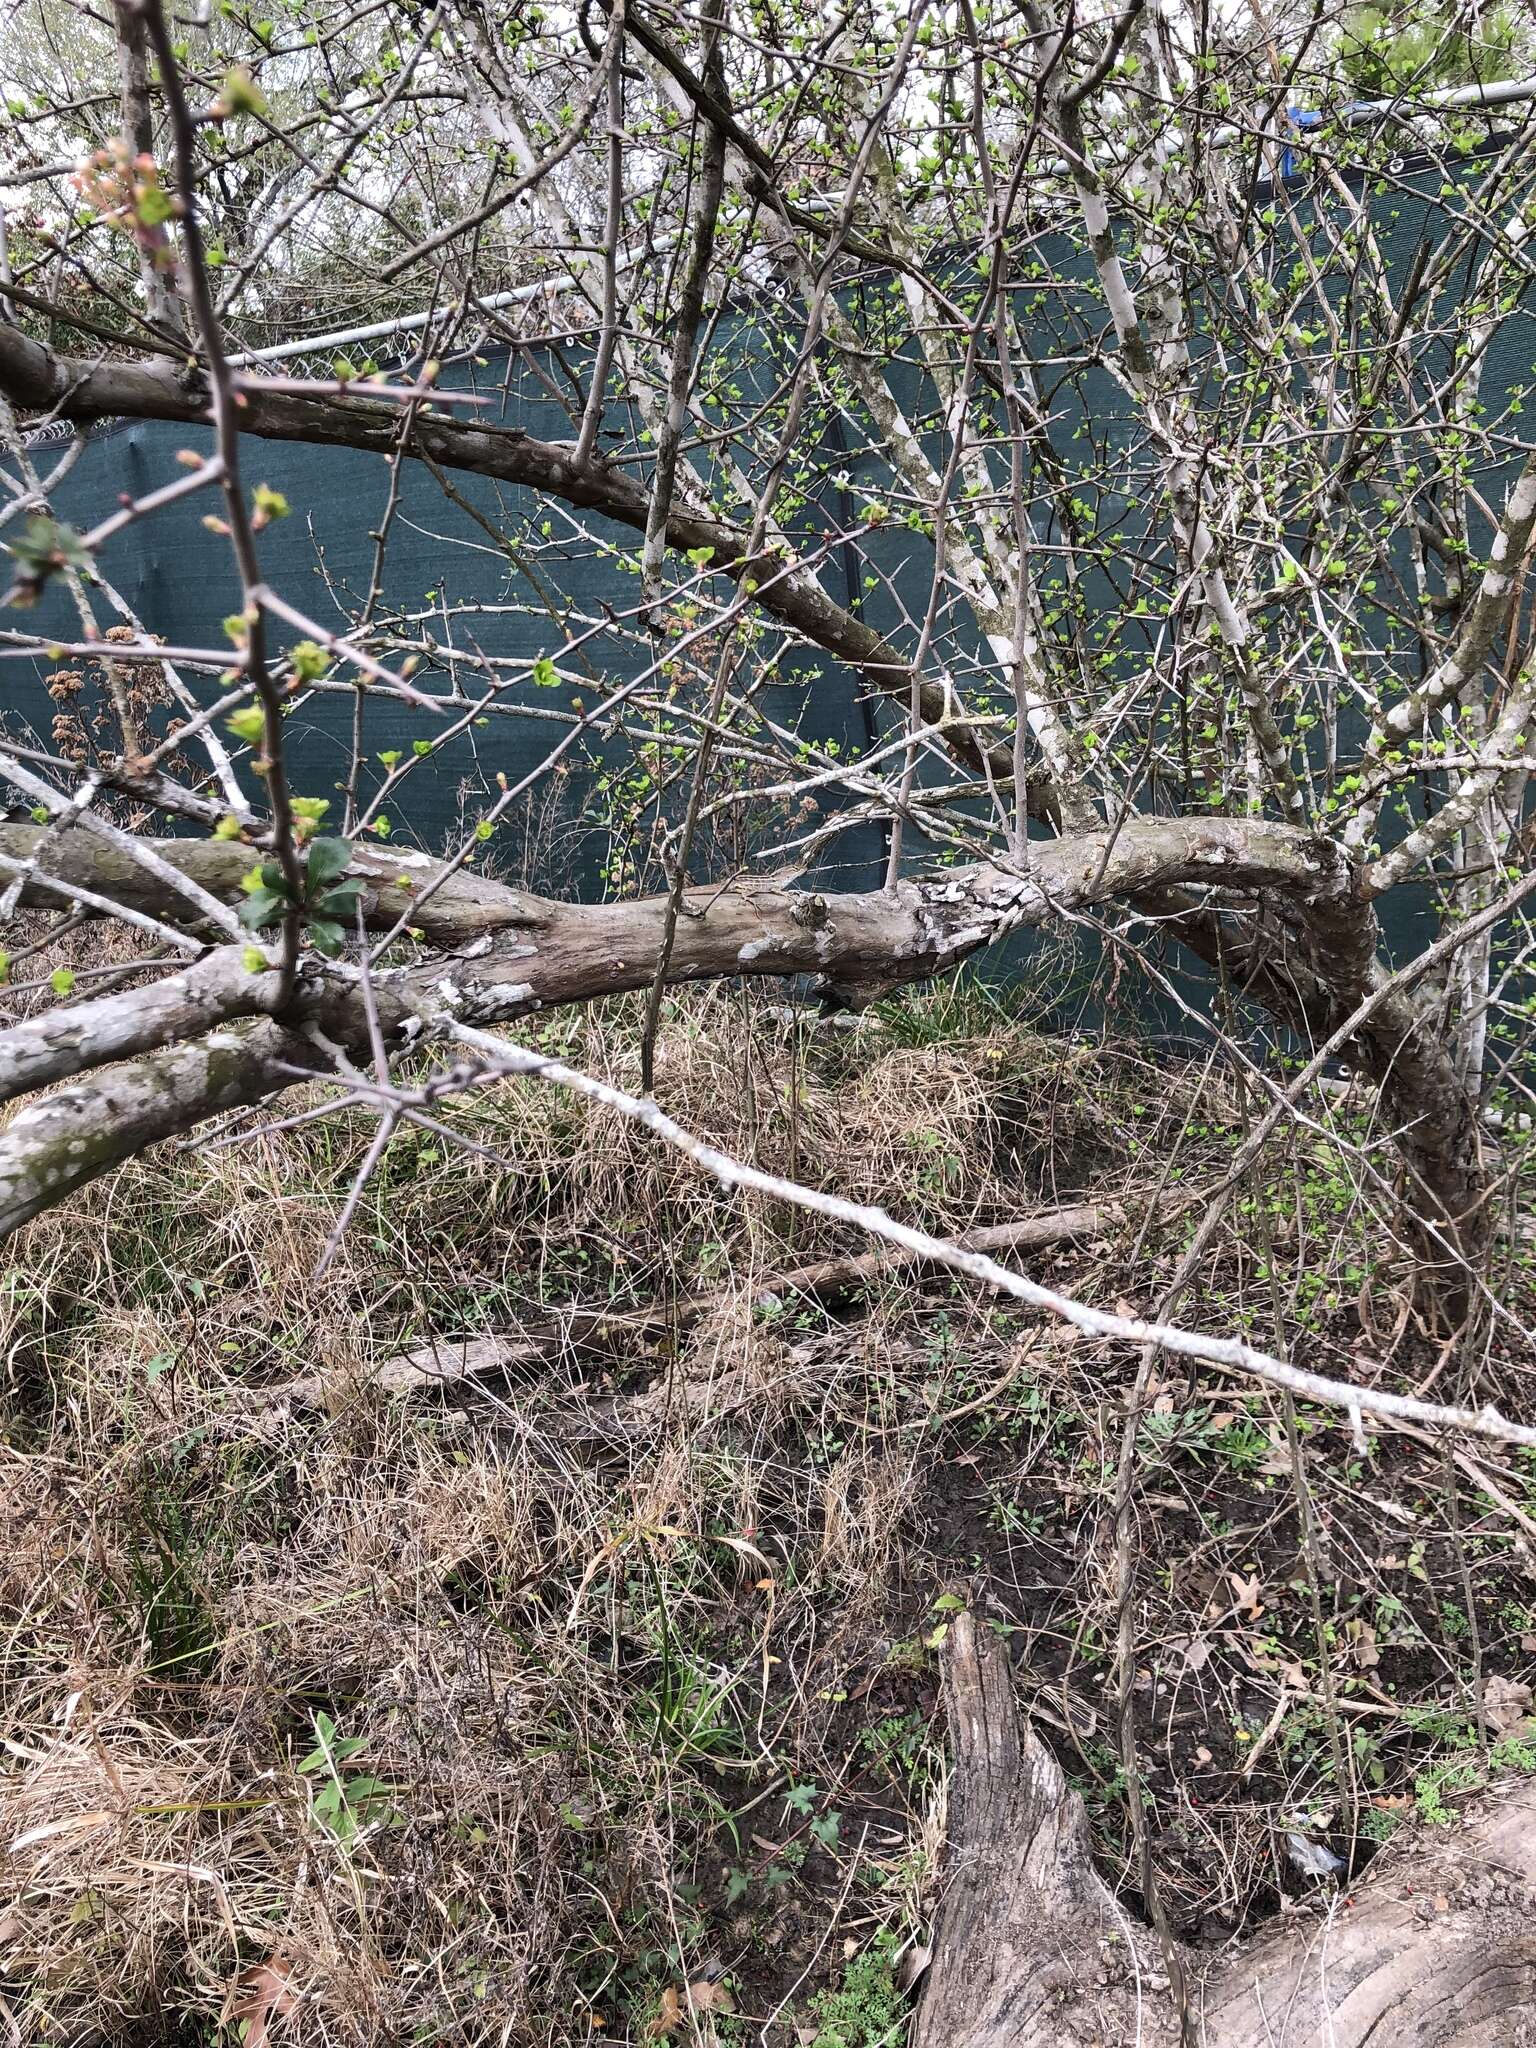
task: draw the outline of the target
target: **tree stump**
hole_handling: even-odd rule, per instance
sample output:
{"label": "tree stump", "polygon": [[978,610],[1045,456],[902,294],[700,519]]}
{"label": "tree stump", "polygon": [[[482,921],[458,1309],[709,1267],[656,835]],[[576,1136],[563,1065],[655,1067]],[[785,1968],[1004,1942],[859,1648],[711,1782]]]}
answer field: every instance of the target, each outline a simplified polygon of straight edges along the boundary
{"label": "tree stump", "polygon": [[953,1756],[950,1835],[942,1903],[914,2037],[915,2048],[1171,2048],[1182,2041],[1204,2048],[1522,2048],[1536,2048],[1536,1784],[1515,1780],[1481,1794],[1453,1829],[1419,1833],[1384,1850],[1360,1883],[1215,1956],[1181,1950],[1191,2010],[1181,2017],[1158,1940],[1114,1896],[1092,1865],[1085,1811],[1054,1758],[1017,1712],[1005,1644],[970,1612],[956,1615],[944,1645],[944,1687]]}

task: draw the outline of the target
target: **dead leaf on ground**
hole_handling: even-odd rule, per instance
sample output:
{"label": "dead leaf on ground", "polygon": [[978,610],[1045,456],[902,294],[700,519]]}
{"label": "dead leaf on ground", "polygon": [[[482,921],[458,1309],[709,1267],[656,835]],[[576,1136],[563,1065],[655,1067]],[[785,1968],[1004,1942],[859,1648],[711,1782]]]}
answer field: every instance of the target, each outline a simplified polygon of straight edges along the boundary
{"label": "dead leaf on ground", "polygon": [[1257,1468],[1259,1475],[1293,1478],[1293,1465],[1291,1455],[1285,1440],[1275,1427],[1271,1426],[1268,1431],[1269,1448],[1263,1460]]}
{"label": "dead leaf on ground", "polygon": [[688,1983],[685,2003],[684,1993],[675,1985],[668,1985],[660,1997],[657,2011],[648,2026],[645,2038],[649,2041],[663,2040],[673,2035],[683,2023],[686,2012],[729,2014],[734,2011],[734,2001],[724,1983],[707,1977],[701,1977]]}
{"label": "dead leaf on ground", "polygon": [[293,1967],[289,1958],[280,1952],[275,1953],[242,1973],[235,1986],[235,1998],[229,2009],[228,2018],[248,2022],[242,2048],[263,2048],[268,2039],[272,2021],[291,2013],[300,2002],[291,1985]]}
{"label": "dead leaf on ground", "polygon": [[908,1949],[896,1969],[895,1978],[898,1989],[908,1993],[929,1967],[933,1953],[932,1945],[917,1945]]}
{"label": "dead leaf on ground", "polygon": [[1228,1572],[1228,1578],[1234,1594],[1231,1612],[1244,1614],[1255,1620],[1266,1610],[1260,1596],[1262,1589],[1261,1580],[1257,1572],[1247,1575],[1236,1572]]}
{"label": "dead leaf on ground", "polygon": [[1296,1693],[1305,1696],[1309,1689],[1307,1674],[1297,1661],[1266,1645],[1261,1638],[1247,1638],[1237,1645],[1250,1667],[1270,1677],[1278,1677]]}
{"label": "dead leaf on ground", "polygon": [[695,2009],[699,2011],[728,2014],[734,2011],[734,2002],[724,1983],[706,1978],[691,1981],[688,1987],[689,1996]]}
{"label": "dead leaf on ground", "polygon": [[1357,1618],[1346,1624],[1346,1634],[1349,1640],[1351,1658],[1357,1667],[1363,1669],[1375,1668],[1380,1662],[1375,1631],[1371,1623],[1361,1618]]}
{"label": "dead leaf on ground", "polygon": [[1510,1734],[1523,1725],[1532,1714],[1533,1694],[1530,1684],[1496,1674],[1485,1681],[1482,1693],[1482,1715],[1489,1728],[1499,1734]]}
{"label": "dead leaf on ground", "polygon": [[657,2040],[670,2036],[682,2022],[681,1996],[676,1986],[668,1985],[662,1993],[657,2012],[648,2026],[646,2039]]}

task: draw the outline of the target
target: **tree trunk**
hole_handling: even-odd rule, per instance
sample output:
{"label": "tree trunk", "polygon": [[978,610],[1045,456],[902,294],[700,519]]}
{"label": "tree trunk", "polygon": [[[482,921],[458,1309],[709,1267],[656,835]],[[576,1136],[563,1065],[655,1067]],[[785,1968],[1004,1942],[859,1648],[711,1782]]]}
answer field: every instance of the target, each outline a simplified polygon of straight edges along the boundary
{"label": "tree trunk", "polygon": [[[1380,977],[1376,921],[1358,862],[1341,845],[1296,829],[1278,872],[1268,865],[1283,828],[1257,820],[1163,819],[1135,819],[1135,855],[1127,858],[1127,828],[1031,843],[1031,871],[1046,883],[1049,904],[1067,909],[1114,898],[1151,917],[1306,1039],[1326,1038]],[[1399,993],[1372,1014],[1347,1052],[1378,1085],[1405,1167],[1407,1209],[1425,1288],[1454,1325],[1476,1296],[1470,1279],[1484,1264],[1490,1223],[1475,1112],[1433,1009]],[[754,606],[907,706],[915,687],[920,714],[954,756],[1000,787],[1013,776],[1013,750],[970,722],[944,683],[918,675],[898,648],[829,596],[810,569],[753,551],[745,529],[676,504],[667,516],[666,542],[681,550],[708,550],[712,569],[750,583]],[[426,408],[414,415],[407,456],[522,486],[646,533],[652,494],[626,469],[514,429],[455,419]],[[136,363],[65,357],[0,321],[0,392],[26,410],[83,423],[111,417],[204,421],[209,397],[199,374],[167,359]],[[651,981],[648,912],[629,904],[568,911],[545,939],[544,953],[562,955],[564,971],[539,977],[517,973],[497,989],[527,987],[539,1007]],[[240,431],[256,437],[396,455],[401,448],[397,407],[352,393],[340,398],[300,395],[250,379],[241,389]],[[855,1003],[953,961],[996,935],[988,923],[939,961],[892,954],[890,921],[850,914],[850,958],[827,980],[835,993]],[[1203,873],[1178,872],[1177,844],[1214,826],[1235,827]],[[1046,776],[1029,788],[1029,813],[1062,821],[1062,790]],[[731,973],[740,962],[701,957],[675,981]],[[780,956],[774,971],[801,971],[804,932]],[[596,973],[594,963],[610,951],[631,968]]]}
{"label": "tree trunk", "polygon": [[[956,1615],[945,1644],[944,1682],[954,1766],[948,1867],[933,1955],[914,2034],[914,2048],[1168,2048],[1181,2041],[1181,2020],[1158,1939],[1120,1904],[1091,1865],[1085,1811],[1051,1754],[1018,1716],[1004,1643],[970,1612]],[[1483,1794],[1454,1829],[1416,1834],[1410,1851],[1386,1849],[1361,1882],[1345,1892],[1318,1886],[1316,1905],[1235,1949],[1208,1958],[1185,1949],[1178,1959],[1190,1987],[1182,2040],[1208,2048],[1518,2048],[1536,2041],[1536,1788],[1518,1781]]]}

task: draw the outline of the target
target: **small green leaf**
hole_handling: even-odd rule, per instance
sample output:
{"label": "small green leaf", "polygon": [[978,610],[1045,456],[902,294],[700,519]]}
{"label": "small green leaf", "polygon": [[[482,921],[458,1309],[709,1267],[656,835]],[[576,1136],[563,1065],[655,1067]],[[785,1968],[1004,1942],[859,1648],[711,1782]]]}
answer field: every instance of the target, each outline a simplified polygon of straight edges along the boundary
{"label": "small green leaf", "polygon": [[265,715],[260,706],[252,705],[240,708],[230,715],[226,722],[227,729],[238,739],[253,746],[261,743],[265,734]]}
{"label": "small green leaf", "polygon": [[320,893],[313,899],[313,908],[322,915],[329,917],[344,918],[354,916],[363,893],[364,885],[361,880],[350,879]]}
{"label": "small green leaf", "polygon": [[155,184],[147,184],[142,191],[134,208],[137,219],[142,226],[151,227],[162,225],[174,216],[176,210],[174,201],[162,186]]}
{"label": "small green leaf", "polygon": [[239,910],[239,920],[248,930],[257,931],[266,929],[279,922],[288,908],[287,898],[267,889],[258,889]]}
{"label": "small green leaf", "polygon": [[297,643],[291,651],[290,658],[294,671],[301,681],[314,681],[324,677],[331,665],[331,657],[325,649],[313,641],[305,640]]}
{"label": "small green leaf", "polygon": [[340,953],[344,939],[343,927],[338,923],[323,919],[311,920],[308,929],[308,936],[316,951],[331,959]]}
{"label": "small green leaf", "polygon": [[76,977],[74,971],[67,967],[59,967],[53,971],[50,977],[50,985],[54,993],[61,997],[67,997],[75,987]]}
{"label": "small green leaf", "polygon": [[242,830],[241,820],[234,813],[227,813],[220,819],[213,832],[214,839],[220,841],[231,841],[239,838]]}
{"label": "small green leaf", "polygon": [[9,544],[8,551],[20,566],[26,579],[35,585],[40,584],[51,570],[62,567],[72,567],[87,575],[94,573],[93,560],[78,534],[71,528],[45,515],[32,516],[20,537]]}
{"label": "small green leaf", "polygon": [[236,66],[227,71],[215,110],[223,115],[246,114],[259,117],[267,113],[267,104],[250,71],[245,66]]}
{"label": "small green leaf", "polygon": [[242,963],[245,971],[251,974],[259,974],[267,972],[270,964],[265,953],[255,945],[249,945],[243,950]]}
{"label": "small green leaf", "polygon": [[315,839],[308,850],[307,869],[308,886],[311,892],[322,889],[345,874],[351,862],[353,850],[349,841],[338,836]]}

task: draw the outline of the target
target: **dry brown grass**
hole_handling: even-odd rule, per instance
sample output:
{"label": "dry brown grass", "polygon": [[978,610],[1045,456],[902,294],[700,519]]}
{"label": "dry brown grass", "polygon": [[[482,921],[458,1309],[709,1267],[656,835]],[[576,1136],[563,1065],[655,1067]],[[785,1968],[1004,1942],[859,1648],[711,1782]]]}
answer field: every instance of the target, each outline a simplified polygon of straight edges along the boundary
{"label": "dry brown grass", "polygon": [[[877,1925],[911,1932],[929,1901],[943,1798],[931,1717],[936,1594],[981,1583],[1031,1644],[1022,1676],[1069,1750],[1112,1849],[1120,1817],[1105,1740],[1113,1595],[1106,1517],[1127,1362],[1048,1345],[963,1427],[943,1426],[1018,1360],[1019,1322],[943,1283],[887,1286],[849,1319],[795,1301],[766,1316],[750,1299],[762,1272],[858,1246],[819,1223],[720,1193],[634,1131],[545,1088],[507,1088],[451,1110],[505,1165],[410,1136],[391,1153],[335,1265],[316,1283],[312,1267],[370,1135],[361,1117],[144,1160],[28,1230],[0,1287],[8,1391],[2,1474],[0,2020],[22,2041],[234,2048],[268,1988],[275,2044],[643,2042],[663,1988],[722,1960],[745,2017],[710,2022],[721,2041],[794,2042],[811,1993]],[[914,1007],[837,1038],[785,1034],[716,992],[676,1005],[659,1048],[659,1098],[722,1147],[949,1231],[1073,1193],[1198,1172],[1226,1104],[1191,1070],[1149,1071],[1138,1055],[1044,1041],[985,1004],[928,1020]],[[1173,1687],[1173,1707],[1204,1699],[1212,1727],[1271,1712],[1248,1636],[1209,1617],[1230,1560],[1296,1575],[1288,1502],[1258,1473],[1238,1515],[1203,1463],[1196,1451],[1148,1449],[1147,1556],[1191,1561],[1144,1588],[1140,1638],[1151,1669],[1202,1629],[1231,1646]],[[554,1305],[648,1302],[714,1287],[722,1303],[680,1342],[552,1354],[547,1369],[454,1403],[384,1401],[366,1389],[367,1366],[428,1333],[543,1327]],[[1320,1736],[1258,1784],[1179,1815],[1160,1851],[1178,1910],[1239,1913],[1270,1880],[1273,1814],[1315,1786],[1328,1749]],[[546,1028],[588,1070],[634,1082],[633,1011],[618,1005]],[[1120,1245],[1054,1254],[1052,1274],[1084,1292],[1145,1294],[1172,1251],[1155,1243],[1129,1272]],[[353,1387],[328,1415],[262,1405],[260,1390],[324,1368]],[[1349,1497],[1345,1437],[1316,1484],[1331,1513]],[[1273,1408],[1223,1397],[1279,1454]],[[1168,1773],[1188,1775],[1193,1736],[1163,1728]],[[1237,1239],[1221,1253],[1240,1290],[1250,1269]],[[773,2010],[805,1971],[796,2014]]]}
{"label": "dry brown grass", "polygon": [[[391,1157],[338,1261],[317,1284],[311,1270],[369,1134],[363,1119],[157,1156],[93,1188],[25,1233],[5,1303],[14,1446],[7,1454],[6,1725],[12,1744],[0,1836],[12,1845],[0,1960],[19,2022],[39,2039],[225,2040],[262,1964],[279,1958],[294,2041],[558,2041],[626,2027],[636,1968],[659,1984],[698,1916],[684,1894],[739,1785],[799,1750],[798,1724],[816,1714],[797,1660],[870,1639],[900,1586],[900,1529],[919,1485],[917,1445],[879,1435],[882,1321],[791,1364],[795,1333],[761,1325],[747,1305],[751,1274],[839,1243],[762,1203],[733,1204],[640,1136],[545,1089],[520,1089],[450,1111],[506,1164],[409,1139]],[[1015,1030],[944,1048],[895,1044],[879,1026],[828,1049],[776,1028],[744,1030],[727,997],[701,997],[676,1017],[662,1041],[657,1091],[715,1143],[951,1230],[1016,1207],[998,1098],[1003,1078],[1048,1090],[1060,1055]],[[597,1456],[566,1428],[572,1366],[471,1416],[357,1401],[331,1423],[252,1405],[251,1389],[317,1367],[346,1375],[430,1328],[539,1322],[553,1300],[647,1299],[730,1277],[738,1288],[672,1367],[703,1387],[728,1373],[745,1423],[730,1434],[667,1425]],[[638,1059],[628,1016],[620,1007],[566,1025],[568,1048],[594,1070],[631,1082]],[[864,1425],[807,1464],[785,1454],[783,1423],[808,1428],[851,1387]],[[311,1760],[325,1715],[349,1750],[335,1774]],[[618,1357],[600,1382],[656,1369]]]}

